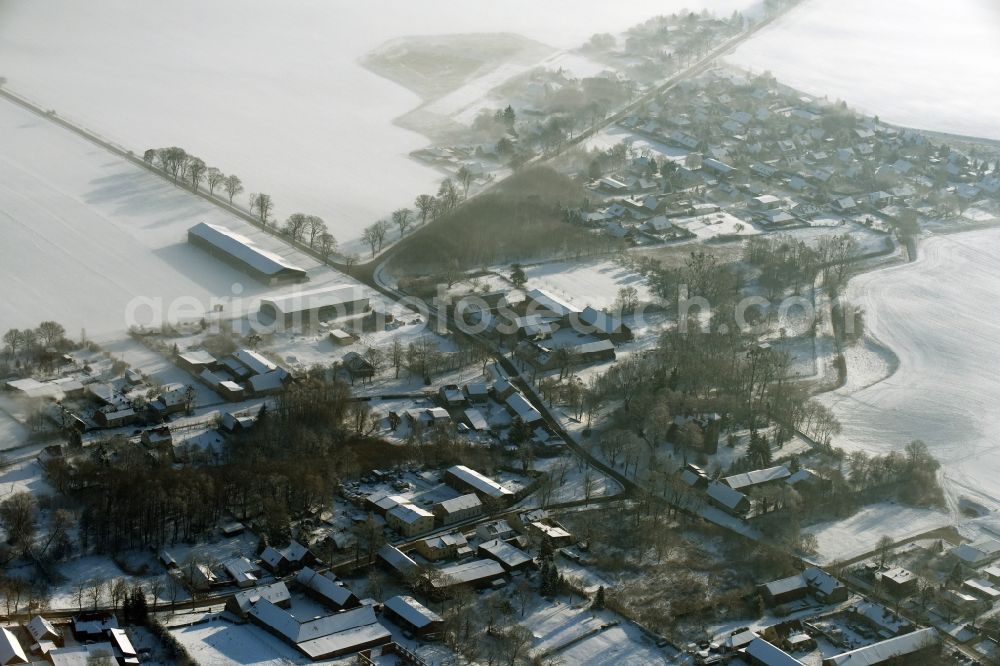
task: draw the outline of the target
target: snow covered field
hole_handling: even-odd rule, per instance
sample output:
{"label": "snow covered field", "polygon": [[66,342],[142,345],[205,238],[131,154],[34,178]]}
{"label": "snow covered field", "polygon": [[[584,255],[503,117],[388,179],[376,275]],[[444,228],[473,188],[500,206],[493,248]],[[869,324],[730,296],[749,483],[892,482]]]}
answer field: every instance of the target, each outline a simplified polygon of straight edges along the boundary
{"label": "snow covered field", "polygon": [[612,308],[618,295],[618,289],[630,286],[637,289],[639,301],[650,301],[651,295],[643,277],[612,261],[607,260],[589,263],[567,262],[553,262],[526,267],[525,272],[528,278],[527,289],[539,288],[547,290],[581,308],[589,305],[597,309]]}
{"label": "snow covered field", "polygon": [[[350,281],[344,276],[326,268],[273,237],[168,183],[164,180],[7,101],[0,101],[0,274],[6,287],[0,306],[2,327],[35,327],[40,321],[54,319],[63,324],[71,337],[78,337],[82,328],[92,340],[122,335],[127,329],[126,311],[135,298],[162,299],[166,319],[197,318],[211,309],[211,298],[238,298],[231,311],[238,313],[253,305],[254,298],[276,292],[186,242],[187,228],[201,221],[222,225],[248,236],[260,246],[278,253],[310,272],[309,289]],[[149,323],[149,308],[139,308],[140,323]],[[173,302],[177,308],[172,316],[167,307]]]}
{"label": "snow covered field", "polygon": [[806,531],[817,538],[817,561],[821,564],[852,558],[874,550],[880,537],[886,535],[897,541],[949,525],[953,518],[944,512],[902,506],[894,503],[881,503],[865,507],[848,519],[811,526]]}
{"label": "snow covered field", "polygon": [[513,31],[560,49],[574,48],[596,32],[617,32],[654,15],[686,7],[696,10],[708,6],[721,15],[756,4],[753,0],[636,0],[625,7],[591,0],[586,2],[513,0],[503,4],[503,11],[486,11],[477,3],[437,0],[419,3],[396,0],[351,3],[311,0],[289,4],[270,0],[221,0],[207,4],[191,0],[166,3],[113,0],[96,4],[59,0],[49,3],[15,0],[0,6],[0,61],[10,88],[138,153],[151,146],[178,145],[218,167],[241,176],[248,192],[270,192],[281,219],[296,211],[321,215],[341,241],[359,236],[361,229],[400,205],[410,205],[417,194],[436,189],[441,174],[406,157],[427,143],[424,137],[393,125],[393,120],[422,103],[414,93],[363,68],[357,60],[387,40],[404,35]]}
{"label": "snow covered field", "polygon": [[995,64],[1000,61],[1000,5],[994,0],[960,0],[944,3],[934,0],[808,0],[738,48],[727,60],[757,72],[769,70],[782,82],[815,95],[846,100],[848,104],[890,122],[931,130],[1000,139],[1000,117],[994,112],[1000,101],[1000,78],[995,75]]}
{"label": "snow covered field", "polygon": [[942,464],[947,493],[954,499],[963,495],[994,509],[1000,508],[1000,409],[1000,310],[996,307],[1000,266],[1000,229],[988,229],[929,239],[921,244],[919,261],[862,275],[850,282],[846,298],[864,310],[866,331],[896,355],[899,365],[895,373],[880,382],[894,364],[885,351],[870,346],[848,356],[848,386],[819,398],[833,408],[844,429],[833,443],[848,450],[859,449],[879,453],[900,449],[913,439],[923,440]]}

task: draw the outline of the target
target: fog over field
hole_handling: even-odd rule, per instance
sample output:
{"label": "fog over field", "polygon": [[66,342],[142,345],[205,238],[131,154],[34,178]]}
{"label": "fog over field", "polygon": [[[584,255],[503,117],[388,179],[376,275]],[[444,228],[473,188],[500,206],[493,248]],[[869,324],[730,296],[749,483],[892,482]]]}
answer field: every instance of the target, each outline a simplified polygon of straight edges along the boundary
{"label": "fog over field", "polygon": [[755,0],[630,2],[625,6],[598,2],[504,2],[501,8],[451,0],[417,3],[395,0],[356,3],[311,1],[290,3],[240,0],[158,2],[114,0],[99,3],[14,1],[0,3],[0,75],[8,79],[8,87],[138,153],[149,147],[177,145],[226,171],[239,174],[249,192],[265,191],[274,197],[279,218],[300,211],[322,216],[340,241],[358,237],[361,229],[398,206],[411,204],[415,194],[435,190],[443,175],[408,158],[409,153],[428,144],[427,138],[393,125],[393,121],[422,102],[414,93],[363,68],[357,60],[387,40],[405,35],[511,31],[559,49],[574,48],[596,32],[618,32],[653,15],[708,6],[722,15],[757,4]]}
{"label": "fog over field", "polygon": [[846,100],[849,105],[894,123],[943,132],[1000,139],[1000,79],[995,72],[1000,59],[1000,4],[993,0],[875,0],[809,0],[739,47],[727,60],[758,71],[769,70],[781,81],[815,95]]}

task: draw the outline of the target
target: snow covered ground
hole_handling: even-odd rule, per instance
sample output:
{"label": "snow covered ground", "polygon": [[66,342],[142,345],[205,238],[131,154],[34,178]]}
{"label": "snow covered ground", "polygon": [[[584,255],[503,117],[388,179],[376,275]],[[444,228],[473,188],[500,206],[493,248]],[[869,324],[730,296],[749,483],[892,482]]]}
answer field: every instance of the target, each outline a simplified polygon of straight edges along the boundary
{"label": "snow covered ground", "polygon": [[844,100],[852,106],[890,122],[932,130],[1000,139],[1000,119],[994,111],[1000,101],[1000,79],[994,73],[994,64],[1000,61],[1000,6],[993,0],[959,0],[943,3],[933,0],[808,0],[738,48],[727,60],[758,72],[769,69],[780,81],[815,95]]}
{"label": "snow covered ground", "polygon": [[1000,311],[996,307],[1000,261],[1000,229],[989,229],[933,238],[921,243],[919,261],[861,275],[850,282],[846,299],[864,310],[866,331],[898,358],[898,370],[879,382],[892,368],[892,357],[883,349],[869,345],[848,354],[848,385],[819,398],[834,410],[844,429],[833,444],[849,450],[860,449],[878,453],[899,450],[911,440],[922,439],[942,465],[946,490],[953,500],[965,496],[995,510],[1000,507],[1000,447],[996,436],[1000,428],[1000,412],[996,408],[1000,395]]}
{"label": "snow covered ground", "polygon": [[643,277],[612,261],[606,260],[587,263],[571,262],[553,262],[526,267],[525,272],[528,278],[527,289],[539,288],[547,290],[581,308],[589,305],[598,309],[613,307],[619,289],[630,286],[637,289],[639,301],[651,301],[651,294]]}
{"label": "snow covered ground", "polygon": [[[264,232],[179,189],[172,184],[7,101],[0,101],[0,227],[4,231],[0,248],[0,274],[6,287],[0,306],[0,319],[6,327],[35,327],[40,321],[54,319],[63,324],[71,337],[78,337],[82,328],[92,340],[120,336],[128,329],[128,305],[138,299],[160,299],[160,313],[170,320],[200,317],[211,308],[213,298],[235,298],[230,309],[236,314],[254,305],[254,299],[277,292],[187,243],[186,230],[199,221],[220,224],[249,237],[263,248],[277,252],[310,273],[309,289],[351,281]],[[137,308],[138,324],[149,323],[150,308]]]}
{"label": "snow covered ground", "polygon": [[865,507],[848,519],[811,526],[806,531],[817,538],[817,561],[822,564],[848,559],[874,550],[880,537],[886,535],[897,541],[948,525],[953,521],[949,514],[939,511],[907,507],[893,503],[880,503]]}
{"label": "snow covered ground", "polygon": [[[179,145],[209,163],[241,176],[248,192],[272,193],[279,217],[298,211],[321,215],[341,241],[358,237],[362,228],[421,193],[436,189],[441,174],[408,158],[409,153],[426,145],[427,139],[392,123],[422,102],[414,93],[363,68],[357,60],[384,42],[403,35],[431,35],[445,33],[514,32],[561,49],[575,48],[596,32],[618,32],[649,17],[686,7],[696,10],[708,6],[721,15],[756,4],[753,0],[637,0],[624,7],[592,0],[586,2],[511,0],[499,11],[483,11],[479,4],[444,0],[416,4],[400,0],[379,0],[363,3],[299,2],[291,5],[273,0],[222,0],[209,5],[193,0],[165,3],[112,0],[94,6],[62,0],[46,4],[16,0],[0,8],[0,60],[10,88],[138,153],[149,147]],[[465,103],[447,107],[456,113]]]}

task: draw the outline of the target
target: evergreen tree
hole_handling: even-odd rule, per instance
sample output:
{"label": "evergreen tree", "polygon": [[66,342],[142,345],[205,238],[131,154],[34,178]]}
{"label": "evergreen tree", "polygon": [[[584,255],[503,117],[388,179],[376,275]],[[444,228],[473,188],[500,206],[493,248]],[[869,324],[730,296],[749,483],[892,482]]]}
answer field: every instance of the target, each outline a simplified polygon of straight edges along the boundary
{"label": "evergreen tree", "polygon": [[605,590],[604,586],[600,586],[597,591],[595,598],[592,604],[592,609],[597,610],[603,610],[605,607]]}

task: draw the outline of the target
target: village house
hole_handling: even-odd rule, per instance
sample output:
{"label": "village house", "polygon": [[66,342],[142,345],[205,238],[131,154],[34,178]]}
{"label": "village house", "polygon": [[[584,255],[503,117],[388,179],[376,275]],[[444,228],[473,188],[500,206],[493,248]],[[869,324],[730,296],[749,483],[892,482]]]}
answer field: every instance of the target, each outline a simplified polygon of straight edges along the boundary
{"label": "village house", "polygon": [[297,570],[303,566],[315,563],[316,558],[306,547],[293,540],[287,546],[280,548],[269,546],[264,549],[260,556],[263,566],[273,573],[281,575]]}
{"label": "village house", "polygon": [[784,465],[769,468],[757,470],[736,474],[722,479],[723,482],[731,488],[742,492],[746,492],[753,488],[777,483],[791,477],[791,473]]}
{"label": "village house", "polygon": [[296,578],[296,582],[310,597],[335,610],[349,609],[358,607],[361,603],[357,596],[331,573],[320,574],[308,566],[301,569]]}
{"label": "village house", "polygon": [[247,614],[249,620],[254,624],[279,637],[313,660],[327,659],[354,653],[391,642],[391,633],[378,622],[373,606],[363,606],[325,616],[303,620],[296,617],[286,610],[263,598],[254,604]]}
{"label": "village house", "polygon": [[709,484],[706,490],[706,494],[710,504],[733,516],[739,517],[743,517],[750,511],[751,507],[750,501],[747,496],[740,492],[719,481],[713,480]]}
{"label": "village house", "polygon": [[508,572],[512,572],[530,567],[533,561],[525,552],[506,542],[498,539],[494,539],[480,544],[477,550],[477,556],[495,560]]}
{"label": "village house", "polygon": [[452,565],[438,569],[430,578],[431,587],[440,593],[445,593],[452,588],[458,586],[468,586],[474,588],[481,588],[491,585],[497,580],[505,580],[505,570],[499,563],[489,559],[480,559]]}
{"label": "village house", "polygon": [[436,561],[443,559],[452,559],[466,555],[472,552],[464,535],[460,531],[432,537],[418,541],[415,545],[416,551],[427,560]]}
{"label": "village house", "polygon": [[876,579],[885,591],[894,597],[901,598],[908,596],[916,591],[917,579],[916,575],[909,571],[900,567],[894,567],[885,571],[876,573]]}
{"label": "village house", "polygon": [[203,350],[187,350],[176,355],[175,362],[180,368],[195,376],[199,375],[206,370],[213,370],[217,368],[219,364],[218,360],[214,356],[208,352]]}
{"label": "village house", "polygon": [[432,511],[440,524],[445,526],[479,516],[483,510],[482,503],[476,493],[470,493],[437,503],[432,507]]}
{"label": "village house", "polygon": [[434,515],[426,510],[411,503],[407,502],[399,504],[386,512],[386,522],[389,527],[404,536],[409,537],[431,530],[434,526]]}

